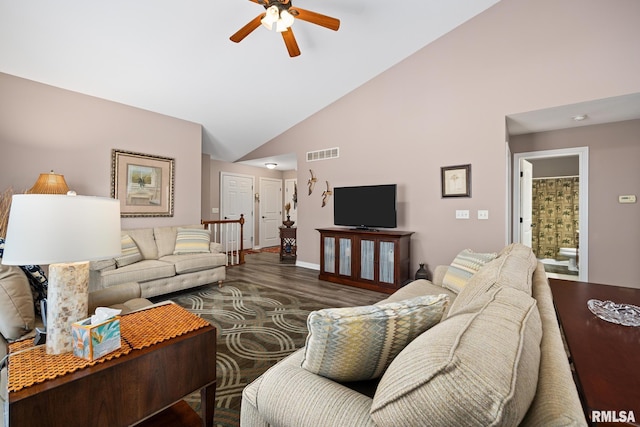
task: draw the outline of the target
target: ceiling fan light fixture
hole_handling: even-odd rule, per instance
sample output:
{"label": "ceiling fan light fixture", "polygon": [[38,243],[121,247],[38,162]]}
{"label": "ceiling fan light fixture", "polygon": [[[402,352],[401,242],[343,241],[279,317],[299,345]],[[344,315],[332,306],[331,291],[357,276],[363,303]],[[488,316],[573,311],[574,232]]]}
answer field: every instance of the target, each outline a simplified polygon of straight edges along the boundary
{"label": "ceiling fan light fixture", "polygon": [[287,31],[289,27],[291,27],[294,21],[294,18],[292,14],[285,9],[283,9],[280,13],[280,19],[278,19],[276,27],[276,31],[280,32]]}
{"label": "ceiling fan light fixture", "polygon": [[292,30],[290,30],[295,20],[299,19],[334,31],[338,30],[340,26],[340,20],[332,17],[296,7],[292,7],[291,0],[250,0],[263,7],[265,11],[252,19],[235,33],[230,36],[230,40],[235,43],[239,43],[255,30],[262,25],[272,32],[276,23],[275,30],[280,33],[284,42],[290,57],[296,57],[300,55],[300,50]]}
{"label": "ceiling fan light fixture", "polygon": [[279,22],[279,10],[277,6],[274,5],[267,8],[265,16],[261,20],[262,25],[266,27],[268,30],[272,30],[273,24]]}

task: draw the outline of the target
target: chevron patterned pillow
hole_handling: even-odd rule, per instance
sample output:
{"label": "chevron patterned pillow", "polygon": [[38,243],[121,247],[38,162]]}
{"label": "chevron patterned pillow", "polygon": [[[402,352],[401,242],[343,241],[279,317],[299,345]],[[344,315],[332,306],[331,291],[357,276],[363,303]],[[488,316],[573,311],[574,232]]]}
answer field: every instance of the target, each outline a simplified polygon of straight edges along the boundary
{"label": "chevron patterned pillow", "polygon": [[307,324],[309,330],[302,364],[302,368],[319,375],[342,382],[367,380],[380,377],[398,353],[416,337],[439,322],[450,299],[445,293],[439,295],[426,295],[401,301],[369,306],[324,309],[311,312],[308,317]]}

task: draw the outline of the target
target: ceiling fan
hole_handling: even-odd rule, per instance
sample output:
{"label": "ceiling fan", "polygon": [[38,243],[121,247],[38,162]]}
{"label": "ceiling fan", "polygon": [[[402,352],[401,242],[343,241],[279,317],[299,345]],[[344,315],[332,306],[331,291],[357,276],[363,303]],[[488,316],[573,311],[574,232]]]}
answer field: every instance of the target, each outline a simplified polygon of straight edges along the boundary
{"label": "ceiling fan", "polygon": [[296,18],[305,21],[336,31],[339,29],[340,23],[338,19],[307,10],[295,7],[291,4],[291,0],[249,0],[262,6],[267,10],[253,19],[230,37],[231,41],[238,43],[242,40],[262,24],[270,30],[275,26],[276,31],[281,33],[290,56],[293,57],[300,55],[300,51],[292,30],[291,26]]}

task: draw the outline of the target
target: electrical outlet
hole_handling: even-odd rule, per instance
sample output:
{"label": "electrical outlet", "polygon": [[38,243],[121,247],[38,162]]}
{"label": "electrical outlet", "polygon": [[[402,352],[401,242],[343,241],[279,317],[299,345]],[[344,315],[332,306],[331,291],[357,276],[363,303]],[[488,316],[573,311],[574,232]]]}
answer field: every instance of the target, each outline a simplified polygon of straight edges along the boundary
{"label": "electrical outlet", "polygon": [[456,219],[468,219],[470,218],[469,214],[469,210],[456,210]]}
{"label": "electrical outlet", "polygon": [[212,214],[218,214],[219,212],[219,208],[212,208]]}
{"label": "electrical outlet", "polygon": [[477,213],[477,218],[480,220],[485,220],[489,219],[489,211],[487,210],[478,210]]}

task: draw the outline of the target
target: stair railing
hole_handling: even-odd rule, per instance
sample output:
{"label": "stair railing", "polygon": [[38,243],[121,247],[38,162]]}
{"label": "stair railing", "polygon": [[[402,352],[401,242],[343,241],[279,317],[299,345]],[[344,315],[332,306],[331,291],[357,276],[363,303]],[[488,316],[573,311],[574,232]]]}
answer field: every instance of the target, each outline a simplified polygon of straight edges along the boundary
{"label": "stair railing", "polygon": [[239,219],[233,220],[228,219],[220,220],[202,220],[201,224],[211,232],[211,241],[218,243],[222,246],[222,251],[227,254],[227,266],[244,264],[243,237],[243,226],[245,222],[244,216],[242,213]]}

